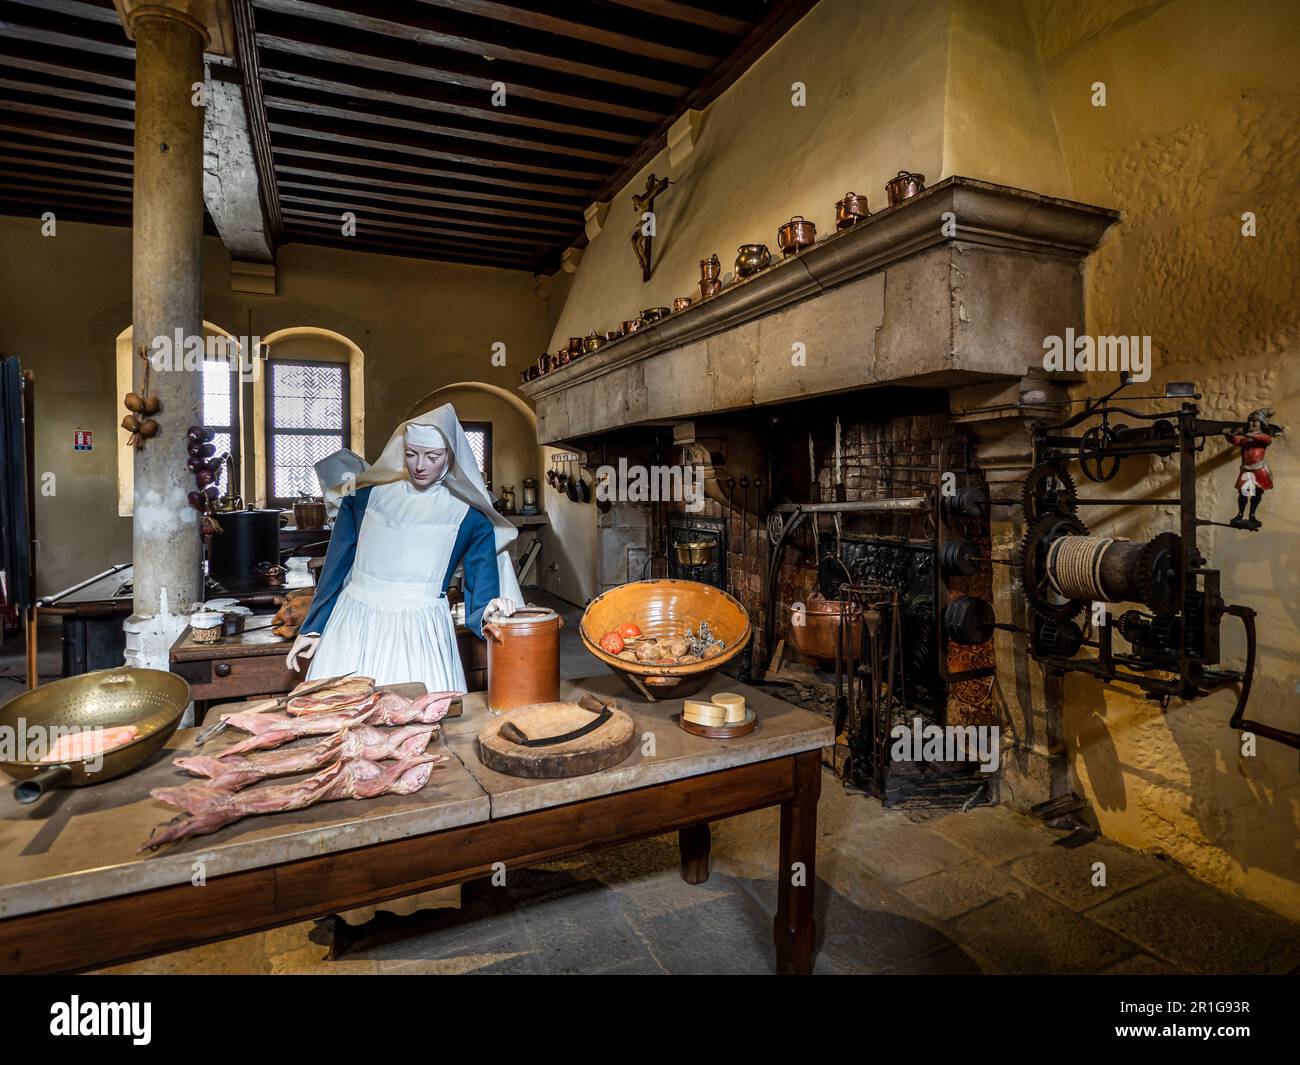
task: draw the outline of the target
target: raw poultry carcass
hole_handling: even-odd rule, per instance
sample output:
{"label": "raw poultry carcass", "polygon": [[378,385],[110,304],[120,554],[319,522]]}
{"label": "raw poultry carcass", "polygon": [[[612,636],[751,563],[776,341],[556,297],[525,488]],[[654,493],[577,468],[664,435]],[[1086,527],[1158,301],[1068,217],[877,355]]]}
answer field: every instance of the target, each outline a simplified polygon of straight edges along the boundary
{"label": "raw poultry carcass", "polygon": [[445,716],[452,701],[461,693],[453,692],[428,693],[412,700],[392,692],[376,692],[360,705],[348,710],[294,717],[287,714],[243,712],[228,715],[223,719],[230,726],[251,733],[250,737],[231,746],[222,753],[222,757],[277,747],[297,737],[311,735],[328,735],[355,724],[384,725],[435,724]]}
{"label": "raw poultry carcass", "polygon": [[234,792],[266,778],[313,771],[340,759],[362,758],[373,761],[414,756],[425,751],[436,728],[435,724],[413,724],[397,728],[381,729],[362,724],[348,727],[311,745],[244,755],[177,757],[172,764],[199,777],[208,777],[212,786]]}
{"label": "raw poultry carcass", "polygon": [[425,787],[434,765],[448,761],[447,756],[424,753],[395,761],[379,763],[363,759],[342,760],[299,782],[264,786],[248,792],[234,793],[208,785],[154,790],[154,797],[166,800],[160,792],[172,793],[167,798],[184,803],[184,813],[155,829],[141,849],[152,850],[172,842],[213,832],[246,816],[297,810],[322,802],[350,798],[365,799],[388,794],[411,795]]}

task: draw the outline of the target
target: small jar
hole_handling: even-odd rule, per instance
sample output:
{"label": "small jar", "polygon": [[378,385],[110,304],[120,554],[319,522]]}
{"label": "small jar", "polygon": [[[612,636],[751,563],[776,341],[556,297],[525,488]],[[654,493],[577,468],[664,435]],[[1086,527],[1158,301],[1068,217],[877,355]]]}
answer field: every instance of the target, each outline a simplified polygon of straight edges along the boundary
{"label": "small jar", "polygon": [[194,643],[199,644],[215,644],[222,638],[224,623],[224,615],[217,611],[200,611],[191,615],[189,620],[191,629],[191,636]]}
{"label": "small jar", "polygon": [[236,605],[222,609],[221,613],[223,621],[222,630],[224,636],[229,637],[242,634],[245,630],[246,621],[253,613],[252,609],[246,606]]}

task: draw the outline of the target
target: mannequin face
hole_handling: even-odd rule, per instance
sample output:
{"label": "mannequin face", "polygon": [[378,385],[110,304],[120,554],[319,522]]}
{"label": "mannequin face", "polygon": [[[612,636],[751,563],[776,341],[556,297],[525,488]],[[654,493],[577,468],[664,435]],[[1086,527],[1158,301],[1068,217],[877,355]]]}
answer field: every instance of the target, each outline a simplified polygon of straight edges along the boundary
{"label": "mannequin face", "polygon": [[445,448],[430,448],[413,444],[408,441],[405,445],[404,454],[404,463],[411,481],[417,488],[424,489],[438,481],[448,469],[449,450]]}

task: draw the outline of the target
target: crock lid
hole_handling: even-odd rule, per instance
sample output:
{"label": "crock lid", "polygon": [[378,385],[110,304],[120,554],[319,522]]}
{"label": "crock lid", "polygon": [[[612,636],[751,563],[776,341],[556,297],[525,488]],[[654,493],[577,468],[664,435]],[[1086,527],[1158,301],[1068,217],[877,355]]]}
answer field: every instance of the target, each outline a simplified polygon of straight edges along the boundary
{"label": "crock lid", "polygon": [[526,606],[519,609],[512,615],[507,617],[496,614],[488,615],[484,618],[485,622],[497,625],[519,625],[545,623],[557,619],[558,615],[553,609],[531,606]]}

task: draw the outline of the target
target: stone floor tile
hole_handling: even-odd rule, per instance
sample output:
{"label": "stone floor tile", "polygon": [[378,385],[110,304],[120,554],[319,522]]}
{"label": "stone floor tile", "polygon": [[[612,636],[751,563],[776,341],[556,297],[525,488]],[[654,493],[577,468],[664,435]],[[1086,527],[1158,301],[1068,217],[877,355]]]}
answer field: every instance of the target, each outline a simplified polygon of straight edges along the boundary
{"label": "stone floor tile", "polygon": [[971,947],[992,964],[998,972],[1014,974],[1081,974],[1094,973],[1133,952],[1132,946],[1119,937],[1050,899],[1032,893],[1020,898],[1003,898],[958,917],[949,924],[959,945]]}
{"label": "stone floor tile", "polygon": [[1023,897],[1026,891],[1018,882],[999,870],[973,861],[937,872],[898,887],[898,892],[933,917],[941,920],[953,918],[1002,897]]}
{"label": "stone floor tile", "polygon": [[930,823],[929,827],[944,838],[964,847],[989,864],[1001,864],[1053,845],[1060,835],[1039,821],[1016,813],[1004,807],[977,807],[965,813],[955,812]]}
{"label": "stone floor tile", "polygon": [[[1157,859],[1100,839],[1077,847],[1050,846],[1011,862],[1008,871],[1017,879],[1075,910],[1085,910],[1134,887],[1164,874],[1168,869]],[[1105,886],[1094,886],[1094,863],[1104,863]]]}
{"label": "stone floor tile", "polygon": [[1172,873],[1149,882],[1089,910],[1087,917],[1144,947],[1151,955],[1175,966],[1199,973],[1288,973],[1300,963],[1300,926],[1201,884],[1182,874]]}

